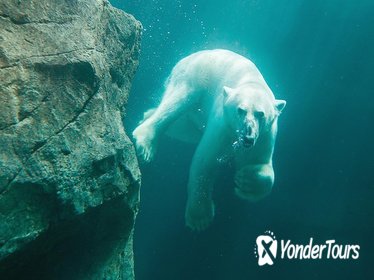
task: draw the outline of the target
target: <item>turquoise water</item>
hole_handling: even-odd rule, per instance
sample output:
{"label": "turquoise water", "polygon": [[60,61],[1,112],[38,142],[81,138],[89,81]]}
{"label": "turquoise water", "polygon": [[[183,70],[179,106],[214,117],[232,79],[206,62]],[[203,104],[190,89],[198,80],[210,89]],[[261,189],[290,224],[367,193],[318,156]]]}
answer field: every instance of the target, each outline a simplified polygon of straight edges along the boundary
{"label": "turquoise water", "polygon": [[[234,197],[231,169],[223,167],[214,196],[216,203],[216,217],[209,229],[201,233],[194,233],[184,226],[184,212],[188,171],[194,147],[165,137],[161,141],[156,158],[151,164],[141,166],[143,177],[141,209],[137,221],[135,236],[135,269],[138,280],[197,279],[234,280],[255,279],[372,279],[374,274],[371,264],[373,259],[374,169],[373,136],[374,91],[373,80],[374,56],[374,1],[329,0],[301,1],[240,0],[224,1],[135,1],[110,1],[116,6],[132,14],[142,22],[144,28],[140,64],[134,83],[127,110],[126,128],[129,133],[135,128],[144,111],[158,104],[165,79],[176,62],[189,54],[202,49],[225,48],[238,52],[254,61],[277,97],[288,101],[287,106],[279,121],[279,130],[274,158],[275,184],[272,195],[257,203],[249,203]],[[360,244],[360,257],[356,260],[276,260],[273,266],[259,267],[253,253],[256,237],[266,230],[274,231],[278,239],[291,239],[294,243],[307,244],[311,236],[318,244],[334,238],[338,244]]]}

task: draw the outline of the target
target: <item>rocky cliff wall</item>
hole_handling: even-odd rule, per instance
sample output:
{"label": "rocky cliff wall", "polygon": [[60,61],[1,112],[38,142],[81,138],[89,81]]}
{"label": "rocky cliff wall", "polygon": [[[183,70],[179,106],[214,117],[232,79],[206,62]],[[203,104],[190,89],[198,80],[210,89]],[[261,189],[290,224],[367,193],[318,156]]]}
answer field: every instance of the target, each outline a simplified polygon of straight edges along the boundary
{"label": "rocky cliff wall", "polygon": [[132,16],[114,8],[106,0],[33,0],[27,1],[5,0],[0,2],[0,279],[48,279],[133,279],[132,234],[139,199],[140,175],[133,146],[126,134],[122,121],[132,79],[138,64],[139,46],[141,26]]}

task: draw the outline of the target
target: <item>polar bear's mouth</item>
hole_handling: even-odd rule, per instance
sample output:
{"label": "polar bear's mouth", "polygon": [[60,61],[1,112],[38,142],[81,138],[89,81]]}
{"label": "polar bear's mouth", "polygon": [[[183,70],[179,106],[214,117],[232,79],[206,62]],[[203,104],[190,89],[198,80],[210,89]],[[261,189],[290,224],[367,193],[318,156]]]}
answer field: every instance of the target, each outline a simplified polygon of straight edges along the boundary
{"label": "polar bear's mouth", "polygon": [[256,139],[256,137],[251,136],[247,134],[240,134],[239,138],[239,142],[242,147],[247,148],[251,148],[255,145]]}
{"label": "polar bear's mouth", "polygon": [[237,139],[232,145],[234,149],[243,148],[249,149],[253,147],[256,143],[257,138],[257,134],[252,132],[250,135],[248,132],[248,130],[244,129],[240,130],[242,131],[237,130]]}
{"label": "polar bear's mouth", "polygon": [[255,142],[255,138],[250,137],[246,136],[242,137],[242,145],[246,148],[250,148],[254,146]]}
{"label": "polar bear's mouth", "polygon": [[235,149],[241,148],[241,147],[249,149],[253,147],[254,146],[256,142],[256,138],[255,137],[251,137],[243,135],[239,135],[239,136],[238,140],[233,143],[232,145],[234,148]]}

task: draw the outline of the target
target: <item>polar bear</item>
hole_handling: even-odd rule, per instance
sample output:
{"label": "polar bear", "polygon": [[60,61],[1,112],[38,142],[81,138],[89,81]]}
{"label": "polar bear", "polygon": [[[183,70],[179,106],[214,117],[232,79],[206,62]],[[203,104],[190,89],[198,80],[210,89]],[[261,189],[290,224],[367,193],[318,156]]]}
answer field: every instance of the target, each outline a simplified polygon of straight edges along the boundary
{"label": "polar bear", "polygon": [[255,201],[265,196],[271,191],[274,180],[274,173],[272,163],[272,158],[277,130],[277,119],[287,102],[283,100],[276,100],[272,92],[259,71],[251,61],[240,55],[227,50],[216,49],[201,51],[188,56],[176,64],[166,82],[163,97],[159,106],[146,112],[143,119],[133,133],[138,154],[147,162],[151,161],[155,154],[159,138],[163,133],[180,140],[198,144],[196,149],[189,172],[188,195],[185,217],[187,226],[194,230],[200,231],[206,229],[214,218],[214,204],[212,198],[213,187],[222,157],[229,158],[235,166],[235,192],[239,197],[251,201]]}

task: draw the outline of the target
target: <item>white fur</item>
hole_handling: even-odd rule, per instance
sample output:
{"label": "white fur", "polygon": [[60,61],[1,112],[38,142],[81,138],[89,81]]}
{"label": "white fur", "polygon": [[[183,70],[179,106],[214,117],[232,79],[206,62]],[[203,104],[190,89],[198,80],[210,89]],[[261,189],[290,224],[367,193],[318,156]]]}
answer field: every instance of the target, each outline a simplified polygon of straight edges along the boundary
{"label": "white fur", "polygon": [[225,156],[232,159],[236,167],[235,181],[236,185],[235,191],[238,196],[252,201],[260,199],[270,192],[274,181],[274,173],[272,165],[272,157],[277,128],[277,117],[286,104],[284,100],[276,100],[256,66],[246,58],[230,51],[217,49],[197,52],[179,61],[172,71],[165,85],[165,91],[160,105],[152,111],[146,113],[144,119],[133,132],[138,152],[146,162],[152,160],[157,147],[157,142],[161,135],[165,133],[180,140],[198,144],[191,164],[188,187],[188,198],[186,210],[186,224],[194,230],[204,230],[211,222],[214,215],[214,207],[212,199],[213,186],[219,163],[219,159]]}

